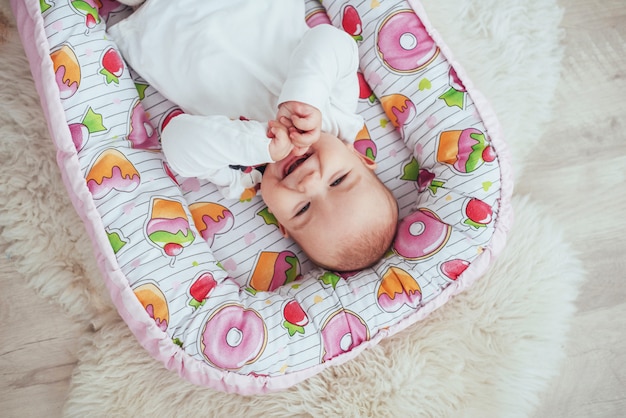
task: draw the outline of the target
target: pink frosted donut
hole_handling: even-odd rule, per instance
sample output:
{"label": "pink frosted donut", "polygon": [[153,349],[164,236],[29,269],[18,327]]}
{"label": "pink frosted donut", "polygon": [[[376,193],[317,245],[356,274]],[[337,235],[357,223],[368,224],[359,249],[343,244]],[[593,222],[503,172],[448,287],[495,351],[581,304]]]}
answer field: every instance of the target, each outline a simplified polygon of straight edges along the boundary
{"label": "pink frosted donut", "polygon": [[415,72],[427,66],[439,54],[439,49],[416,14],[411,10],[401,10],[390,15],[384,20],[377,34],[377,43],[378,51],[383,61],[390,69],[400,72]]}
{"label": "pink frosted donut", "polygon": [[443,248],[448,241],[451,233],[451,226],[444,223],[441,220],[435,213],[428,209],[424,208],[420,208],[400,221],[398,228],[397,235],[393,245],[393,249],[398,255],[407,259],[416,260],[432,256]]}
{"label": "pink frosted donut", "polygon": [[325,10],[323,9],[318,9],[311,12],[305,17],[306,24],[311,28],[321,24],[332,24],[332,23]]}
{"label": "pink frosted donut", "polygon": [[364,320],[354,313],[344,309],[339,309],[328,318],[322,328],[321,333],[324,348],[323,361],[327,361],[345,352],[349,351],[369,339],[369,333]]}
{"label": "pink frosted donut", "polygon": [[232,370],[236,370],[257,360],[265,348],[267,341],[267,330],[264,322],[258,313],[251,309],[244,309],[241,305],[230,304],[222,307],[212,314],[206,323],[202,332],[201,350],[205,358],[218,368]]}

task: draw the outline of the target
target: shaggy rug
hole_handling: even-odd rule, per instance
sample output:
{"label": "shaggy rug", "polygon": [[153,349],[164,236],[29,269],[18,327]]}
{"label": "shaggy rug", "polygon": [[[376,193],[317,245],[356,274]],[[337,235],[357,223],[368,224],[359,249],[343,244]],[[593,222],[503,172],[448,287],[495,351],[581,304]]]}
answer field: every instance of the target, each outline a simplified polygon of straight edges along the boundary
{"label": "shaggy rug", "polygon": [[[0,252],[11,259],[24,281],[42,297],[62,306],[75,321],[92,325],[80,340],[79,359],[65,408],[66,416],[185,416],[199,413],[212,416],[478,416],[483,417],[528,416],[536,406],[540,392],[558,369],[582,273],[580,263],[544,209],[522,195],[514,198],[516,222],[504,251],[484,278],[425,319],[341,366],[334,367],[284,392],[255,397],[219,393],[188,384],[153,360],[139,345],[114,310],[96,266],[91,245],[67,197],[56,166],[54,149],[39,104],[7,0],[1,0],[0,125]],[[503,126],[518,176],[523,172],[525,158],[541,136],[551,116],[551,105],[558,79],[562,52],[559,45],[561,12],[554,0],[480,0],[427,0],[424,4],[429,16],[478,88],[489,98]]]}

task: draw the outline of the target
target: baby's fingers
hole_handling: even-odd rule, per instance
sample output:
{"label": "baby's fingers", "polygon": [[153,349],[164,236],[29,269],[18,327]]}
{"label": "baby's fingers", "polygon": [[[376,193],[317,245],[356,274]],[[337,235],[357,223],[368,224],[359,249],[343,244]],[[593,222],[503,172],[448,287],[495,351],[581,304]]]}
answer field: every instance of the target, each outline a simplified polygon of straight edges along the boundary
{"label": "baby's fingers", "polygon": [[320,135],[320,129],[316,128],[311,130],[305,131],[304,132],[294,128],[289,129],[289,137],[294,146],[301,148],[307,148],[318,140]]}
{"label": "baby's fingers", "polygon": [[275,121],[268,122],[270,135],[267,136],[272,139],[269,145],[270,156],[272,157],[273,161],[278,161],[286,157],[291,151],[293,147],[289,135],[287,128]]}
{"label": "baby's fingers", "polygon": [[306,115],[302,116],[294,114],[291,117],[291,121],[296,128],[301,131],[309,131],[313,130],[318,127],[319,123],[313,115]]}

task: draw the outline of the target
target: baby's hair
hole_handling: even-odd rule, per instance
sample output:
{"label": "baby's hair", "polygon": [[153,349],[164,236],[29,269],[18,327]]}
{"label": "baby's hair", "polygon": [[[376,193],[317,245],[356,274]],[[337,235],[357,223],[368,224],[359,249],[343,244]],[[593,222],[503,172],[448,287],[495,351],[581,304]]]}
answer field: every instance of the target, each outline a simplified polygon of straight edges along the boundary
{"label": "baby's hair", "polygon": [[391,247],[397,228],[397,218],[392,218],[380,223],[377,228],[363,230],[357,235],[353,235],[342,249],[338,255],[339,261],[335,270],[340,272],[361,270],[370,267],[382,259],[385,254]]}
{"label": "baby's hair", "polygon": [[318,265],[329,270],[340,272],[348,272],[361,270],[372,266],[384,257],[391,246],[396,234],[398,219],[398,207],[397,202],[391,193],[387,189],[387,195],[391,208],[389,216],[345,237],[343,241],[344,245],[337,252],[332,263],[319,263],[315,260],[311,260]]}

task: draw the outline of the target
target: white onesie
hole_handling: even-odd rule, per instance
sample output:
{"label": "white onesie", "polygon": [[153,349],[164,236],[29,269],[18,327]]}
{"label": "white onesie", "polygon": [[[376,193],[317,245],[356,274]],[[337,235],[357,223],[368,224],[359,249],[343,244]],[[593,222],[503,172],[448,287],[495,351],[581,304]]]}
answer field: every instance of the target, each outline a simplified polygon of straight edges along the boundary
{"label": "white onesie", "polygon": [[288,101],[300,101],[318,108],[322,114],[322,129],[346,141],[352,142],[363,125],[363,118],[355,114],[358,98],[358,53],[356,43],[348,34],[327,24],[308,29],[304,20],[304,2],[289,0],[256,1],[250,0],[208,1],[188,0],[149,0],[129,17],[109,29],[127,62],[147,81],[167,98],[181,107],[185,113],[172,119],[162,133],[161,139],[163,151],[171,167],[182,176],[208,179],[216,184],[227,198],[238,198],[244,190],[260,179],[245,176],[242,171],[231,169],[229,165],[252,166],[272,162],[269,152],[270,139],[266,135],[268,121],[275,118],[279,104]]}

